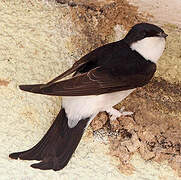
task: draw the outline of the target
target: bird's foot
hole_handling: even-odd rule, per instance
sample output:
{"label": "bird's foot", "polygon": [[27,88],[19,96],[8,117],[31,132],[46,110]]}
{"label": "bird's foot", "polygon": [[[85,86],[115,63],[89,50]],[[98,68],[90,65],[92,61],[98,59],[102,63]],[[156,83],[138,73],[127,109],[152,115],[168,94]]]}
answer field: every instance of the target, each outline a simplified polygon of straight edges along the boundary
{"label": "bird's foot", "polygon": [[110,115],[110,120],[112,121],[117,119],[118,117],[123,116],[129,116],[133,114],[133,112],[125,111],[124,112],[125,108],[126,107],[123,107],[119,110],[117,110],[112,107],[107,109],[106,108],[106,112]]}

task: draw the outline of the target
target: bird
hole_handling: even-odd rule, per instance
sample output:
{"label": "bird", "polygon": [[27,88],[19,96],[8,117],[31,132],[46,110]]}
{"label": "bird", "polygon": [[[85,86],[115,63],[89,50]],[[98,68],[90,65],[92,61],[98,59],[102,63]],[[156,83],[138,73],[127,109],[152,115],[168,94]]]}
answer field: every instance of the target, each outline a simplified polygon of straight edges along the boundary
{"label": "bird", "polygon": [[[103,45],[88,53],[73,64],[71,68],[66,71],[47,83],[42,84],[20,85],[19,88],[24,91],[46,95],[58,96],[62,96],[61,106],[60,111],[49,129],[42,139],[35,146],[28,150],[20,152],[16,152],[9,155],[9,157],[13,159],[30,160],[37,160],[41,162],[32,164],[31,167],[43,170],[52,170],[57,171],[62,169],[67,165],[70,160],[80,141],[83,134],[90,123],[99,112],[106,111],[110,116],[110,120],[113,121],[122,115],[129,115],[133,112],[120,111],[113,108],[113,106],[119,103],[137,88],[144,86],[150,82],[156,70],[156,64],[165,49],[166,39],[167,35],[162,28],[154,24],[142,22],[134,25],[125,36],[122,40],[117,41]],[[66,79],[62,79],[70,75],[73,75]]]}

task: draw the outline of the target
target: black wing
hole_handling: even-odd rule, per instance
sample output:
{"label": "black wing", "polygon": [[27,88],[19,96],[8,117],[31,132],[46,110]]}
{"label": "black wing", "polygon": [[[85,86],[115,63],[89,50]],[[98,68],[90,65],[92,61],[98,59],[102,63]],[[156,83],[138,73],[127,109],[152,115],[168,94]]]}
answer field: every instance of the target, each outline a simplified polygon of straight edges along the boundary
{"label": "black wing", "polygon": [[[75,96],[96,95],[131,89],[132,89],[146,85],[149,82],[156,70],[156,64],[146,60],[135,51],[136,55],[132,54],[129,58],[124,61],[121,61],[117,59],[103,65],[104,66],[97,67],[87,72],[63,81],[57,82],[45,87],[41,84],[33,85],[21,85],[20,88],[25,91],[42,94],[58,96]],[[131,56],[134,59],[130,59]]]}
{"label": "black wing", "polygon": [[118,51],[121,52],[125,50],[125,48],[128,48],[128,46],[122,39],[121,41],[113,42],[102,46],[97,48],[84,56],[79,60],[74,63],[72,67],[52,80],[42,86],[44,87],[48,86],[65,77],[73,73],[74,73],[75,76],[78,73],[83,73],[102,65],[109,61],[113,58],[113,55],[120,56],[120,55],[123,56],[119,53],[117,54]]}

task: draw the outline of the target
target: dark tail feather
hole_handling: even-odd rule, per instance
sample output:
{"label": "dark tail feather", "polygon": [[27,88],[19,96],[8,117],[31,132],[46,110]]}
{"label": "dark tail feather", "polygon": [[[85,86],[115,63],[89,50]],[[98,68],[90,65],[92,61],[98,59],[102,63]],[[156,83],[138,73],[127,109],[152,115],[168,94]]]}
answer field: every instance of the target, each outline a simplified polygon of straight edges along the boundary
{"label": "dark tail feather", "polygon": [[21,90],[33,93],[41,94],[46,95],[58,96],[66,94],[64,91],[64,89],[60,89],[62,88],[59,89],[63,91],[59,91],[61,92],[54,91],[54,88],[56,88],[56,85],[58,83],[52,84],[49,86],[45,84],[41,84],[27,85],[20,85],[19,87]]}
{"label": "dark tail feather", "polygon": [[10,154],[9,157],[13,159],[17,159],[19,158],[25,160],[42,160],[40,161],[42,162],[30,165],[34,168],[42,169],[44,170],[48,169],[59,170],[65,167],[68,163],[71,157],[78,145],[80,141],[89,118],[79,121],[79,123],[73,128],[69,128],[68,125],[68,120],[64,109],[61,109],[61,110],[56,118],[54,122],[48,131],[38,144],[29,150]]}
{"label": "dark tail feather", "polygon": [[41,86],[42,87],[45,85],[43,84],[36,84],[34,85],[20,85],[19,88],[24,91],[35,93],[42,94]]}

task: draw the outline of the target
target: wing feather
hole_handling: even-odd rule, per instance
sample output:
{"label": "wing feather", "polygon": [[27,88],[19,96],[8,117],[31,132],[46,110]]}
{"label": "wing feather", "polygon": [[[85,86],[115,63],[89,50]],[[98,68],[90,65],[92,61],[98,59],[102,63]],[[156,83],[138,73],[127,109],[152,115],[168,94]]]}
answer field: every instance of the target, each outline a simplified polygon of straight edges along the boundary
{"label": "wing feather", "polygon": [[[140,65],[139,65],[135,71],[136,66],[129,66],[135,69],[133,74],[133,69],[129,68],[129,72],[125,71],[125,67],[111,67],[108,68],[104,67],[98,67],[93,69],[88,72],[73,77],[69,79],[54,83],[48,86],[46,86],[42,88],[42,84],[34,85],[21,85],[20,88],[21,89],[25,91],[42,94],[58,96],[79,96],[96,95],[118,91],[132,89],[146,85],[149,82],[156,70],[156,65],[150,61]],[[115,74],[114,72],[116,68],[118,69],[116,71],[120,70],[120,72]],[[124,73],[120,73],[122,68]]]}

